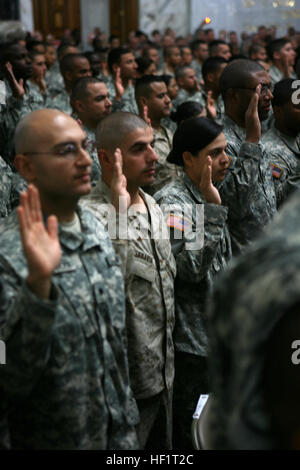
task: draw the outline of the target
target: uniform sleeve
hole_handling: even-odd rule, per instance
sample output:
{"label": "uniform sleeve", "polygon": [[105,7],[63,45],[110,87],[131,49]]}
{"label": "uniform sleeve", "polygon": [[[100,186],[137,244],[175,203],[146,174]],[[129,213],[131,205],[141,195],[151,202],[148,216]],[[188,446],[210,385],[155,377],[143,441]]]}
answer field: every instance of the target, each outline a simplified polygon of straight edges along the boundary
{"label": "uniform sleeve", "polygon": [[191,221],[191,217],[182,214],[182,208],[174,206],[170,214],[170,207],[162,201],[158,201],[165,216],[167,225],[170,230],[170,238],[173,254],[176,260],[177,275],[186,281],[195,282],[199,282],[207,273],[215,257],[224,233],[224,228],[227,218],[227,208],[219,205],[211,204],[198,204],[195,209],[194,217],[195,223]]}
{"label": "uniform sleeve", "polygon": [[22,396],[28,395],[34,387],[43,371],[49,357],[51,333],[58,306],[58,301],[59,297],[58,292],[53,284],[52,288],[50,300],[46,300],[36,297],[29,289],[24,281],[20,286],[14,274],[9,272],[4,263],[0,261],[0,277],[3,283],[3,287],[7,304],[7,309],[5,313],[1,313],[0,325],[1,339],[5,342],[6,348],[6,365],[0,367],[1,388],[10,395],[15,394]]}
{"label": "uniform sleeve", "polygon": [[[257,144],[245,142],[241,145],[238,157],[231,162],[225,180],[219,185],[219,189],[223,204],[230,207],[230,213],[236,218],[243,219],[249,212],[249,206],[253,201],[253,195],[256,193],[259,182],[260,170],[260,162],[263,157],[263,152],[261,147]],[[234,154],[235,152],[233,148],[228,143],[227,148],[228,155]]]}

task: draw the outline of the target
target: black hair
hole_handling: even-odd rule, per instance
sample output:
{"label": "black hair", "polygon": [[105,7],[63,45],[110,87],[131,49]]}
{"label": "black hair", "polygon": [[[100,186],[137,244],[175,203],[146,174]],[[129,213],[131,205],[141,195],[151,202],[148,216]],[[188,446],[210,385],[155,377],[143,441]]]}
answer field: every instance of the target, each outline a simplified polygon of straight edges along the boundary
{"label": "black hair", "polygon": [[173,137],[173,142],[172,149],[167,158],[168,163],[173,163],[180,166],[184,166],[183,157],[183,153],[188,150],[192,155],[196,155],[200,151],[208,145],[220,135],[223,130],[223,126],[221,126],[212,120],[204,117],[195,117],[184,120],[178,127]]}
{"label": "black hair", "polygon": [[287,78],[280,81],[275,84],[274,90],[272,93],[274,97],[272,101],[272,106],[281,106],[289,102],[291,102],[293,93],[295,92],[295,88],[292,88],[292,84],[294,83],[294,80],[290,78]]}
{"label": "black hair", "polygon": [[153,60],[149,59],[151,58],[144,57],[140,57],[136,59],[136,64],[137,62],[138,67],[137,71],[141,74],[143,75],[145,72],[150,66],[150,65],[154,64]]}
{"label": "black hair", "polygon": [[87,60],[85,56],[83,54],[77,53],[71,53],[73,54],[68,54],[63,57],[60,62],[60,71],[63,76],[65,75],[65,72],[73,69],[74,62],[76,58],[82,59],[82,58]]}
{"label": "black hair", "polygon": [[74,101],[78,99],[81,100],[85,99],[89,94],[88,87],[89,84],[98,83],[102,83],[104,82],[100,80],[95,77],[85,76],[87,77],[82,77],[78,79],[74,82],[72,86],[71,97],[71,101]]}
{"label": "black hair", "polygon": [[224,102],[225,102],[227,91],[227,89],[247,86],[247,83],[251,75],[258,72],[265,71],[265,69],[257,62],[249,59],[239,59],[233,61],[228,64],[222,73],[219,82],[219,86]]}
{"label": "black hair", "polygon": [[278,52],[287,44],[291,41],[285,38],[278,38],[280,39],[276,39],[270,42],[267,47],[267,52],[270,59],[273,60],[273,57],[275,52]]}
{"label": "black hair", "polygon": [[113,73],[113,65],[116,64],[119,66],[120,64],[122,55],[124,55],[132,52],[129,48],[121,47],[117,47],[119,48],[115,48],[111,49],[108,55],[107,61],[108,63],[108,67],[111,73]]}
{"label": "black hair", "polygon": [[142,96],[149,98],[152,92],[151,84],[159,82],[158,83],[162,82],[165,83],[162,76],[154,75],[146,75],[136,80],[135,89],[135,98],[138,103],[139,98]]}
{"label": "black hair", "polygon": [[193,53],[198,49],[200,45],[207,44],[206,41],[198,39],[193,41],[192,41],[190,45],[192,52]]}
{"label": "black hair", "polygon": [[207,59],[203,62],[202,69],[202,74],[204,81],[209,73],[215,73],[220,69],[221,65],[225,63],[227,64],[228,62],[225,58],[217,56],[213,57],[211,57]]}
{"label": "black hair", "polygon": [[177,110],[175,112],[171,113],[171,119],[179,125],[182,122],[187,119],[200,115],[203,110],[203,106],[199,103],[195,101],[187,101],[178,106]]}
{"label": "black hair", "polygon": [[168,87],[172,78],[174,79],[176,78],[172,75],[167,74],[165,75],[161,75],[162,82],[163,81],[164,81],[167,87]]}

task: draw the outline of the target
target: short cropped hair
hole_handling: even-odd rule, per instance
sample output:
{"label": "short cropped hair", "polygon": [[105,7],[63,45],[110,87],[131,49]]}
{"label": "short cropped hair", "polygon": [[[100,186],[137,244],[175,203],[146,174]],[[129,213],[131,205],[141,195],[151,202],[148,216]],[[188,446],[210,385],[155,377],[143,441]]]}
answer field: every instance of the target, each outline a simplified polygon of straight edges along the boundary
{"label": "short cropped hair", "polygon": [[116,64],[119,66],[121,62],[121,56],[133,52],[128,48],[123,47],[119,47],[111,50],[108,55],[107,61],[110,72],[113,73],[113,65]]}
{"label": "short cropped hair", "polygon": [[71,97],[71,101],[79,100],[83,100],[88,97],[90,93],[88,87],[89,84],[98,83],[104,83],[104,82],[95,77],[85,76],[87,77],[82,77],[76,80],[74,84],[72,86]]}
{"label": "short cropped hair", "polygon": [[103,149],[113,153],[117,147],[121,147],[124,140],[130,133],[140,128],[144,129],[149,127],[145,121],[137,115],[129,112],[115,112],[102,120],[98,125],[96,132],[96,143],[97,149]]}
{"label": "short cropped hair", "polygon": [[202,75],[204,80],[205,80],[208,74],[211,73],[217,73],[223,63],[228,64],[228,62],[225,58],[217,56],[215,57],[211,57],[207,59],[203,62],[202,69]]}
{"label": "short cropped hair", "polygon": [[138,103],[139,98],[142,97],[150,98],[152,91],[152,86],[151,88],[152,83],[161,83],[161,82],[165,83],[163,76],[151,75],[146,75],[135,81],[136,82],[135,87],[135,98]]}

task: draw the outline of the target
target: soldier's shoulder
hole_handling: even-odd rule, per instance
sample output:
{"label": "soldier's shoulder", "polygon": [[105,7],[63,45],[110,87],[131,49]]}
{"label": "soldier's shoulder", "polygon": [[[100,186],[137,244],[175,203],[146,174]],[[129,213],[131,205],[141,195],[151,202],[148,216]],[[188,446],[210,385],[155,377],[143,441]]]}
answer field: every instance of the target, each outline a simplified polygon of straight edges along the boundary
{"label": "soldier's shoulder", "polygon": [[182,178],[178,178],[168,184],[156,193],[154,194],[154,198],[160,205],[164,203],[168,203],[173,201],[176,202],[185,202],[187,198],[187,189],[184,183],[181,179]]}

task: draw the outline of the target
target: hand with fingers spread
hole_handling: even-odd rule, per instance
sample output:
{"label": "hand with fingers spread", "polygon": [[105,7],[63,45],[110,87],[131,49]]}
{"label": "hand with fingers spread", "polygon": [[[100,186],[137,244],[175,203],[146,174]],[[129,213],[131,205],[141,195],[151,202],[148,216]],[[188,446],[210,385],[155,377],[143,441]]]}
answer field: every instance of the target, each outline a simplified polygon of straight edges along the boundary
{"label": "hand with fingers spread", "polygon": [[200,190],[203,195],[208,203],[216,204],[221,205],[221,198],[218,189],[213,185],[212,178],[212,160],[210,156],[207,156],[207,158],[202,171],[200,185],[199,183]]}
{"label": "hand with fingers spread", "polygon": [[114,85],[115,83],[116,94],[116,98],[117,100],[121,100],[124,93],[124,88],[120,72],[121,71],[120,67],[118,67],[116,73],[115,80]]}
{"label": "hand with fingers spread", "polygon": [[206,107],[208,115],[209,118],[215,119],[217,116],[217,112],[215,107],[214,100],[212,96],[212,91],[208,91],[207,96]]}
{"label": "hand with fingers spread", "polygon": [[113,176],[111,182],[111,201],[115,208],[117,212],[126,212],[130,206],[131,202],[131,198],[129,193],[127,190],[127,181],[125,176],[122,171],[122,165],[123,163],[121,149],[117,148],[114,154],[114,161]]}
{"label": "hand with fingers spread", "polygon": [[27,193],[21,193],[21,201],[18,210],[19,225],[24,253],[28,264],[27,286],[37,295],[44,298],[49,298],[51,287],[51,278],[54,271],[60,263],[61,257],[61,249],[58,234],[58,222],[56,216],[49,216],[47,222],[47,229],[44,225],[38,190],[33,185],[29,185]]}
{"label": "hand with fingers spread", "polygon": [[151,127],[152,127],[150,117],[149,119],[148,112],[148,107],[146,104],[143,108],[143,118],[146,123]]}
{"label": "hand with fingers spread", "polygon": [[258,112],[258,103],[261,90],[261,85],[258,85],[250,101],[245,117],[246,137],[246,141],[252,143],[258,143],[261,135],[261,125]]}
{"label": "hand with fingers spread", "polygon": [[45,93],[47,88],[45,78],[44,72],[41,70],[40,69],[37,79],[37,84],[39,87],[42,94],[44,94]]}
{"label": "hand with fingers spread", "polygon": [[19,98],[17,99],[22,99],[25,93],[24,85],[24,81],[22,78],[18,81],[16,80],[11,63],[9,62],[5,63],[6,76],[8,80],[14,97]]}

